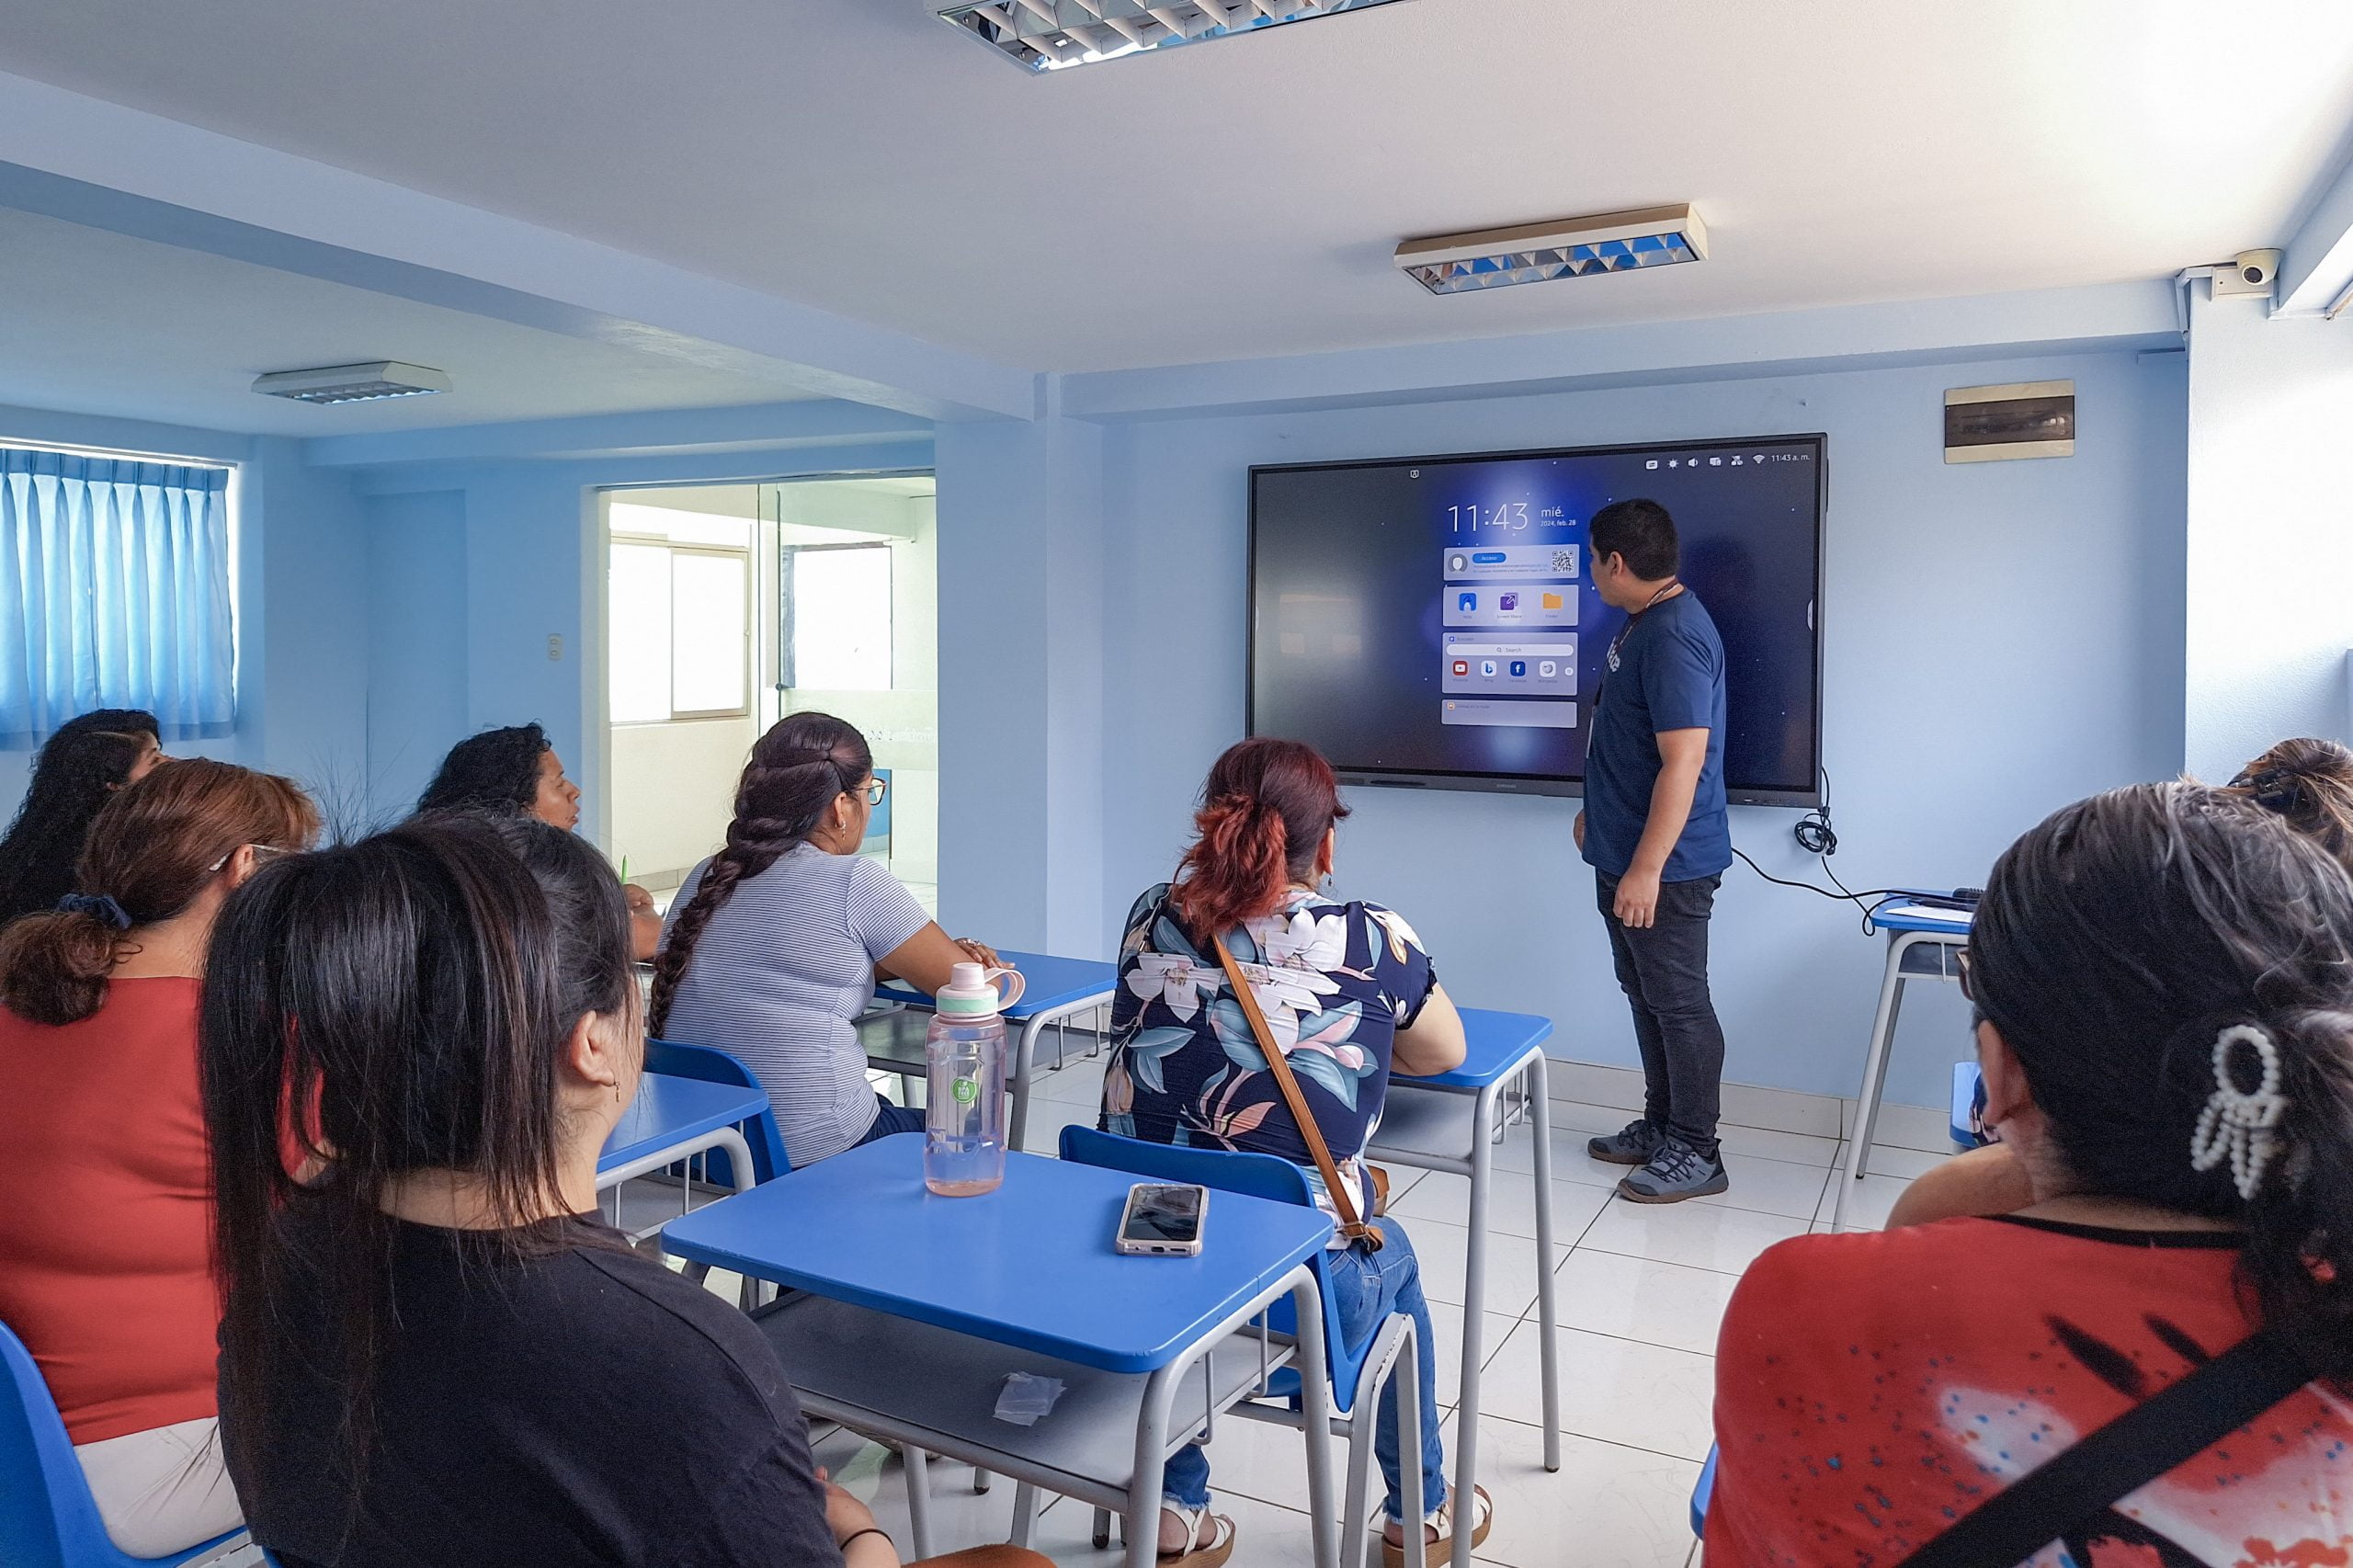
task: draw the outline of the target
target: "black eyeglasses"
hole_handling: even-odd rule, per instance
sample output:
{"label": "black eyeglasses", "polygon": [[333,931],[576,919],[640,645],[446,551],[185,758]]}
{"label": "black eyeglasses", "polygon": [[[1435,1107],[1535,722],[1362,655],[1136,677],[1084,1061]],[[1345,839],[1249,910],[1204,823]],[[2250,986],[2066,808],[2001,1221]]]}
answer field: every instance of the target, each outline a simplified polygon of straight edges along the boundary
{"label": "black eyeglasses", "polygon": [[868,805],[878,808],[886,797],[889,784],[887,779],[877,777],[870,778],[866,787],[865,794]]}

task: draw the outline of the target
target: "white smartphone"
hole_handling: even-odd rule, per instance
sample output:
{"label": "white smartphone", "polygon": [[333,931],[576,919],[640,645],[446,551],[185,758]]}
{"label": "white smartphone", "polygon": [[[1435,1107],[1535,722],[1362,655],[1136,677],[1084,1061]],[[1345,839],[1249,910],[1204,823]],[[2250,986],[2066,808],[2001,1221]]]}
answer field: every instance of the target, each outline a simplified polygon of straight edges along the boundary
{"label": "white smartphone", "polygon": [[1195,1185],[1140,1183],[1131,1187],[1115,1243],[1118,1253],[1134,1256],[1199,1256],[1202,1247],[1201,1238],[1209,1196],[1207,1188]]}

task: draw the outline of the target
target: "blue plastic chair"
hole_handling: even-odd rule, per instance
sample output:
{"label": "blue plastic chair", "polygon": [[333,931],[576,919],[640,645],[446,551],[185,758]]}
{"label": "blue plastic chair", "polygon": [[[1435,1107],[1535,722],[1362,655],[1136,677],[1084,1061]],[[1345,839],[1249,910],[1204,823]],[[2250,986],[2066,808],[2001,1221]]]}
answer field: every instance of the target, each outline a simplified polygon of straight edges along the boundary
{"label": "blue plastic chair", "polygon": [[[1429,1355],[1415,1346],[1413,1320],[1394,1312],[1355,1344],[1345,1335],[1328,1275],[1329,1255],[1320,1251],[1310,1261],[1322,1302],[1334,1432],[1348,1440],[1348,1481],[1339,1561],[1346,1565],[1363,1562],[1367,1551],[1379,1392],[1402,1362],[1411,1365],[1415,1379],[1430,1376]],[[1274,1155],[1144,1142],[1072,1125],[1061,1133],[1060,1156],[1067,1162],[1132,1173],[1157,1181],[1191,1184],[1284,1203],[1314,1206],[1305,1170]],[[1234,1408],[1234,1415],[1296,1426],[1300,1371],[1292,1366],[1276,1370],[1262,1394]],[[1412,1486],[1420,1451],[1418,1392],[1400,1386],[1401,1452],[1407,1464],[1406,1484]],[[1296,1317],[1288,1298],[1268,1310],[1268,1328],[1279,1335],[1296,1331]],[[1422,1531],[1409,1528],[1406,1548],[1409,1568],[1422,1568]],[[1108,1515],[1097,1510],[1097,1545],[1107,1544]]]}
{"label": "blue plastic chair", "polygon": [[[749,1067],[728,1052],[718,1049],[648,1038],[645,1048],[645,1070],[663,1074],[757,1090],[764,1087]],[[762,1184],[790,1171],[790,1165],[772,1112],[764,1109],[745,1129],[752,1152],[754,1184]],[[706,1178],[717,1185],[733,1187],[732,1161],[725,1153],[713,1150],[701,1156]]]}
{"label": "blue plastic chair", "polygon": [[105,1529],[56,1404],[32,1357],[14,1333],[0,1324],[0,1380],[5,1380],[7,1393],[0,1402],[0,1562],[11,1568],[170,1568],[241,1540],[245,1532],[239,1529],[165,1558],[134,1558],[116,1548]]}
{"label": "blue plastic chair", "polygon": [[1717,1447],[1712,1445],[1690,1498],[1689,1513],[1692,1534],[1703,1540],[1705,1519],[1711,1504],[1717,1473],[1719,1452]]}

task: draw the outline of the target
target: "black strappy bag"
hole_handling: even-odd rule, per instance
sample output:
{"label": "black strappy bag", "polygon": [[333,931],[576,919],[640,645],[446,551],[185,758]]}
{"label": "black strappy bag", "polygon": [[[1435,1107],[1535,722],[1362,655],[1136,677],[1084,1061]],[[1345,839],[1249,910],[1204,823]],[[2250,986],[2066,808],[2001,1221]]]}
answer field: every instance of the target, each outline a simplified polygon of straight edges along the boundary
{"label": "black strappy bag", "polygon": [[2032,1471],[1903,1560],[1898,1568],[2010,1568],[2055,1540],[2088,1527],[2117,1503],[2255,1420],[2309,1382],[2313,1374],[2291,1346],[2270,1331],[2261,1331],[2081,1440],[2057,1458]]}

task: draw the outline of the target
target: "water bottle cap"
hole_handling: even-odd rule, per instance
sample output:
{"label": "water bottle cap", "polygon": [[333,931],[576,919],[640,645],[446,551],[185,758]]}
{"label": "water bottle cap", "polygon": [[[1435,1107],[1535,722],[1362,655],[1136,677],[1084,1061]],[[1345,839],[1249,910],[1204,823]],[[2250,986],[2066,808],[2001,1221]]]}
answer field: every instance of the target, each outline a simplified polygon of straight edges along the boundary
{"label": "water bottle cap", "polygon": [[968,1018],[994,1017],[1000,1011],[1001,994],[985,966],[972,961],[953,964],[949,983],[938,991],[934,1000],[940,1016]]}

